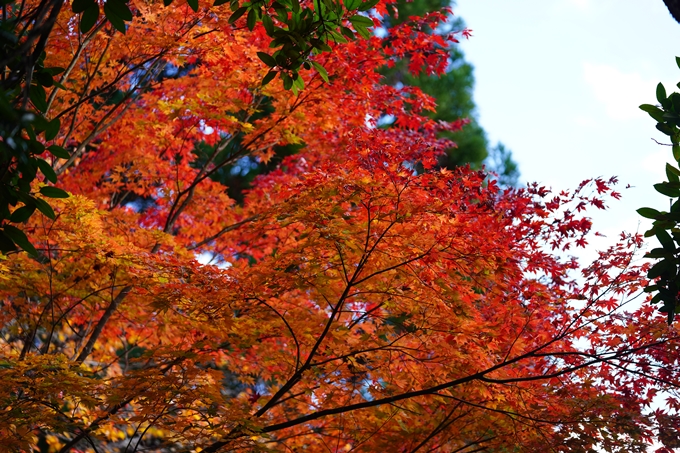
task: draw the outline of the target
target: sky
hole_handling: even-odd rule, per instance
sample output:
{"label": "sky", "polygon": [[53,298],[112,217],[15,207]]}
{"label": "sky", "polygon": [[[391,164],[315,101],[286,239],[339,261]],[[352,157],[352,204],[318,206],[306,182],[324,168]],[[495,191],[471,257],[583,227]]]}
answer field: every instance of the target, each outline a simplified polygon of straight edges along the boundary
{"label": "sky", "polygon": [[[680,55],[680,25],[673,20],[661,0],[458,0],[454,11],[473,32],[473,38],[461,43],[466,58],[475,68],[476,87],[474,93],[480,122],[493,142],[502,141],[511,151],[521,170],[520,180],[525,183],[535,181],[558,190],[576,187],[582,180],[595,177],[619,176],[622,201],[610,200],[609,210],[593,214],[595,228],[608,237],[591,241],[593,247],[578,254],[583,259],[596,257],[595,249],[612,243],[621,231],[643,232],[651,225],[634,211],[644,206],[668,210],[668,198],[656,193],[652,185],[665,179],[665,162],[674,163],[670,147],[657,145],[652,139],[669,144],[669,139],[655,129],[655,121],[637,107],[642,103],[656,104],[655,93],[657,83],[662,82],[668,93],[679,91],[680,71],[674,58]],[[656,247],[654,239],[647,246]]]}
{"label": "sky", "polygon": [[642,103],[655,104],[655,90],[658,82],[663,82],[668,93],[679,91],[680,71],[674,57],[680,54],[680,25],[674,21],[661,0],[458,0],[453,12],[472,30],[472,38],[461,43],[466,58],[475,68],[476,87],[474,93],[481,125],[485,128],[492,142],[500,141],[512,150],[514,158],[519,164],[522,182],[536,181],[555,189],[573,188],[586,178],[619,176],[623,201],[609,203],[610,210],[593,216],[596,229],[609,236],[610,241],[621,231],[644,231],[648,223],[642,223],[635,210],[644,206],[667,210],[669,199],[656,193],[652,186],[665,178],[665,161],[673,162],[670,147],[657,145],[652,138],[668,144],[668,138],[656,131],[654,120],[637,108]]}

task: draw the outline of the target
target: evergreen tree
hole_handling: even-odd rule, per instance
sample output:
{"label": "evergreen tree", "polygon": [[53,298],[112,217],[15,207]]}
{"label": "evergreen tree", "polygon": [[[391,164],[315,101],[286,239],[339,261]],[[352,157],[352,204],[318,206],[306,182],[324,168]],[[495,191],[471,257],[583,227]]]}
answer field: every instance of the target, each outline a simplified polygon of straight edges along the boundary
{"label": "evergreen tree", "polygon": [[[471,122],[459,132],[444,132],[444,136],[452,140],[457,146],[448,150],[441,160],[441,166],[451,169],[468,163],[473,168],[480,168],[484,164],[498,175],[499,184],[507,186],[516,186],[519,175],[518,166],[512,158],[512,153],[501,143],[491,146],[485,131],[478,122],[476,107],[473,99],[474,79],[474,68],[467,62],[461,49],[457,47],[451,47],[449,69],[444,75],[438,76],[422,74],[415,76],[408,71],[407,61],[399,61],[391,68],[385,70],[386,82],[393,85],[400,84],[418,87],[436,100],[437,108],[432,117],[439,120],[452,121],[461,118],[468,118]],[[429,0],[416,2],[401,0],[396,5],[390,19],[394,26],[413,16],[421,16],[428,12],[440,10],[450,5],[449,0]],[[447,27],[432,31],[436,33],[445,34],[465,28],[464,22],[459,18],[452,18]]]}

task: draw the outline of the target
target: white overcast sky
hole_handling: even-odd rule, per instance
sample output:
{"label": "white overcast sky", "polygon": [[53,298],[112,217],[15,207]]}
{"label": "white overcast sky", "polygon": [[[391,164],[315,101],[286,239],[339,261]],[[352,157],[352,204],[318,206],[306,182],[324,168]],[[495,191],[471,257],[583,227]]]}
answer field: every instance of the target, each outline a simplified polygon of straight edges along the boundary
{"label": "white overcast sky", "polygon": [[[619,176],[623,201],[610,203],[611,210],[595,217],[597,229],[611,237],[623,229],[629,231],[638,229],[639,218],[634,210],[645,205],[666,210],[669,200],[653,191],[652,185],[662,180],[666,160],[672,161],[670,147],[656,145],[650,138],[668,142],[655,128],[655,122],[637,107],[643,103],[655,103],[655,86],[662,81],[668,93],[679,90],[675,85],[680,79],[680,71],[675,62],[675,55],[680,56],[680,25],[671,18],[661,0],[459,0],[453,11],[473,30],[473,38],[460,43],[468,61],[474,65],[476,81],[475,95],[480,121],[492,141],[501,141],[511,150],[520,167],[522,182],[537,181],[557,189],[572,188],[585,178]],[[634,187],[623,190],[627,183]]]}

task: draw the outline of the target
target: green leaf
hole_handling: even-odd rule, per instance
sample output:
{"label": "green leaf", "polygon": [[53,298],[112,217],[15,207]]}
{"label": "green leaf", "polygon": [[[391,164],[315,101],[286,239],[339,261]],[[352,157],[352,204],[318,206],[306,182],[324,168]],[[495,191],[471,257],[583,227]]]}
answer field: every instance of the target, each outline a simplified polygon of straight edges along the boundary
{"label": "green leaf", "polygon": [[0,96],[0,112],[4,115],[6,119],[10,119],[14,121],[18,119],[17,111],[13,108],[4,96]]}
{"label": "green leaf", "polygon": [[194,12],[198,12],[199,5],[198,4],[198,0],[187,0],[187,3],[191,8]]}
{"label": "green leaf", "polygon": [[234,11],[233,13],[229,18],[227,23],[232,24],[240,18],[247,11],[247,7],[241,7]]}
{"label": "green leaf", "polygon": [[54,82],[52,76],[48,73],[44,71],[36,71],[35,76],[38,83],[44,87],[49,87],[53,86]]}
{"label": "green leaf", "polygon": [[646,112],[654,119],[658,122],[664,122],[663,118],[664,112],[656,106],[648,104],[643,104],[639,106],[640,109]]}
{"label": "green leaf", "polygon": [[347,38],[351,40],[355,40],[357,38],[356,37],[353,31],[347,27],[341,26],[340,28],[343,35],[347,37]]}
{"label": "green leaf", "polygon": [[673,182],[676,183],[680,182],[680,171],[671,165],[667,163],[666,166],[666,174],[669,182]]}
{"label": "green leaf", "polygon": [[97,3],[93,0],[74,0],[72,4],[72,11],[77,14],[79,14],[83,12],[88,8]]}
{"label": "green leaf", "polygon": [[129,8],[126,3],[122,0],[108,0],[105,4],[105,13],[107,5],[109,7],[110,11],[121,19],[125,21],[131,21],[133,18],[132,14]]}
{"label": "green leaf", "polygon": [[64,72],[65,72],[65,68],[59,67],[52,67],[48,68],[45,68],[42,70],[54,76],[58,75]]}
{"label": "green leaf", "polygon": [[215,3],[214,1],[213,6],[219,6],[228,2],[230,0],[215,0]]}
{"label": "green leaf", "polygon": [[172,5],[173,0],[163,0],[164,7],[165,5],[166,7],[170,5],[171,3]]}
{"label": "green leaf", "polygon": [[674,252],[676,248],[675,243],[669,233],[665,230],[660,230],[656,232],[656,236],[659,241],[665,249],[669,251]]}
{"label": "green leaf", "polygon": [[58,87],[58,88],[63,90],[67,90],[67,89],[64,85],[59,82],[55,80],[56,81],[53,81],[54,86]]}
{"label": "green leaf", "polygon": [[104,6],[104,12],[106,17],[116,30],[120,31],[121,33],[125,34],[126,28],[124,20],[120,17],[117,14],[112,8],[110,2],[106,2]]}
{"label": "green leaf", "polygon": [[40,188],[40,193],[47,197],[52,198],[68,198],[69,194],[63,190],[56,187],[50,186],[44,186]]}
{"label": "green leaf", "polygon": [[255,9],[250,9],[247,16],[247,27],[251,32],[254,28],[256,24],[257,20],[257,10]]}
{"label": "green leaf", "polygon": [[57,175],[49,163],[42,159],[36,159],[35,161],[37,165],[48,180],[53,183],[56,183],[57,179]]}
{"label": "green leaf", "polygon": [[670,136],[672,142],[678,142],[678,126],[680,126],[680,115],[672,113],[670,114],[665,114],[664,119],[667,125],[671,127],[674,131],[674,134]]}
{"label": "green leaf", "polygon": [[337,43],[347,43],[348,41],[343,35],[339,33],[332,30],[329,32],[333,41]]}
{"label": "green leaf", "polygon": [[363,0],[344,0],[344,4],[347,10],[352,11],[350,10],[355,10],[361,5],[362,1]]}
{"label": "green leaf", "polygon": [[319,63],[315,61],[311,61],[311,63],[315,69],[316,69],[320,76],[324,81],[328,83],[329,82],[329,78],[326,69]]}
{"label": "green leaf", "polygon": [[276,12],[277,18],[280,22],[286,22],[288,18],[288,16],[287,9],[278,3],[275,3],[274,6],[273,6]]}
{"label": "green leaf", "polygon": [[304,88],[304,82],[303,78],[298,75],[300,74],[295,74],[295,76],[293,79],[293,86],[297,88],[298,90],[302,91]]}
{"label": "green leaf", "polygon": [[650,293],[658,290],[659,286],[657,285],[649,285],[643,289],[643,293],[644,292]]}
{"label": "green leaf", "polygon": [[669,260],[664,260],[655,264],[648,272],[647,277],[650,279],[655,279],[669,273],[673,270],[674,266],[672,264]]}
{"label": "green leaf", "polygon": [[44,133],[45,140],[53,140],[57,135],[59,131],[60,127],[60,121],[57,117],[51,121],[47,123],[47,126]]}
{"label": "green leaf", "polygon": [[80,23],[80,29],[81,33],[87,33],[96,23],[99,17],[100,12],[98,4],[95,2],[86,8],[81,16]]}
{"label": "green leaf", "polygon": [[31,101],[37,110],[43,113],[46,111],[47,107],[46,94],[44,88],[40,85],[31,85],[29,92],[29,96]]}
{"label": "green leaf", "polygon": [[275,27],[271,18],[268,14],[264,14],[262,18],[262,22],[265,29],[268,35],[271,36],[273,35],[275,31]]}
{"label": "green leaf", "polygon": [[31,151],[35,154],[42,154],[45,150],[45,146],[40,142],[35,139],[31,139],[28,144]]}
{"label": "green leaf", "polygon": [[660,122],[656,124],[657,131],[658,130],[666,135],[671,136],[675,135],[674,134],[674,130],[670,127],[667,125],[661,122]]}
{"label": "green leaf", "polygon": [[680,197],[680,189],[673,187],[668,183],[660,183],[654,185],[655,190],[660,193],[667,196],[675,198]]}
{"label": "green leaf", "polygon": [[674,255],[674,253],[663,248],[656,248],[651,251],[645,254],[644,256],[645,258],[656,259],[672,259]]}
{"label": "green leaf", "polygon": [[[659,308],[659,311],[663,313],[672,313],[674,310],[674,304],[669,304],[668,301],[664,300],[664,299],[663,295],[659,294],[657,294],[657,296],[661,296],[660,299],[663,300],[664,304],[663,306]],[[659,301],[658,299],[656,303],[660,302]]]}
{"label": "green leaf", "polygon": [[357,15],[351,16],[348,20],[355,26],[360,25],[366,27],[371,27],[374,25],[373,20],[365,16],[358,14]]}
{"label": "green leaf", "polygon": [[13,226],[9,225],[5,225],[3,229],[4,234],[12,240],[16,244],[31,255],[38,255],[37,251],[33,245],[29,241],[24,232],[17,228]]}
{"label": "green leaf", "polygon": [[29,219],[35,210],[37,206],[30,206],[26,205],[19,208],[14,211],[11,216],[10,221],[14,223],[19,223],[24,222]]}
{"label": "green leaf", "polygon": [[70,154],[63,148],[57,145],[52,145],[48,147],[47,148],[47,149],[50,153],[56,157],[64,159],[66,159],[70,158]]}
{"label": "green leaf", "polygon": [[293,85],[293,81],[291,77],[286,73],[282,71],[281,76],[283,80],[283,85],[285,90],[289,90],[291,89]]}
{"label": "green leaf", "polygon": [[663,104],[666,102],[667,98],[666,91],[662,83],[657,84],[656,93],[656,97],[659,103]]}
{"label": "green leaf", "polygon": [[313,43],[312,41],[313,46],[322,51],[327,52],[331,52],[332,50],[333,49],[324,42],[320,40],[313,40]]}
{"label": "green leaf", "polygon": [[369,30],[368,29],[361,26],[355,26],[356,30],[359,35],[365,39],[369,39],[371,36],[371,34]]}
{"label": "green leaf", "polygon": [[672,107],[673,111],[672,114],[676,117],[674,118],[678,118],[677,112],[678,113],[680,113],[680,94],[678,93],[672,93],[668,98],[671,102]]}
{"label": "green leaf", "polygon": [[261,61],[265,63],[265,64],[270,67],[274,67],[278,65],[275,59],[270,55],[264,52],[257,52],[257,55]]}
{"label": "green leaf", "polygon": [[370,10],[378,4],[380,0],[368,0],[364,2],[363,2],[359,8],[359,11],[363,11],[362,12]]}
{"label": "green leaf", "polygon": [[636,212],[643,217],[651,219],[656,219],[662,214],[658,210],[651,208],[644,207],[639,209]]}
{"label": "green leaf", "polygon": [[5,252],[14,251],[16,250],[16,246],[12,240],[6,235],[4,233],[1,229],[0,231],[0,251]]}
{"label": "green leaf", "polygon": [[672,221],[665,220],[666,215],[664,215],[663,217],[662,215],[662,220],[656,220],[654,223],[655,232],[659,231],[660,230],[670,230],[676,226],[676,223]]}
{"label": "green leaf", "polygon": [[32,123],[34,130],[36,134],[40,134],[48,128],[48,122],[43,115],[35,115]]}
{"label": "green leaf", "polygon": [[276,77],[277,73],[276,71],[269,71],[263,78],[261,83],[263,87],[264,86],[268,84]]}
{"label": "green leaf", "polygon": [[34,201],[37,209],[43,214],[47,217],[53,220],[56,218],[55,212],[54,211],[50,205],[45,201],[39,198],[35,198]]}

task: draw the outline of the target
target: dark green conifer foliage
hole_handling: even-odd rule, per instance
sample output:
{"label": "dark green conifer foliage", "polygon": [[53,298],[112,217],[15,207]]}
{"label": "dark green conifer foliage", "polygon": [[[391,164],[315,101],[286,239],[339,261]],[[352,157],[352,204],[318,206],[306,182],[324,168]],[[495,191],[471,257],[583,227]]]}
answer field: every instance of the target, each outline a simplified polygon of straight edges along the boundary
{"label": "dark green conifer foliage", "polygon": [[[461,49],[457,46],[450,49],[450,62],[448,71],[441,76],[430,76],[423,74],[416,76],[409,73],[406,61],[397,62],[394,67],[385,70],[386,83],[394,85],[400,83],[411,86],[417,86],[436,100],[438,110],[431,116],[437,120],[451,121],[461,118],[467,118],[471,121],[462,131],[442,134],[457,144],[457,148],[450,148],[441,160],[441,165],[448,168],[469,164],[473,168],[481,168],[483,164],[499,175],[500,185],[516,186],[519,173],[517,165],[512,158],[512,153],[500,143],[492,147],[485,131],[478,122],[476,107],[473,97],[474,81],[474,68],[467,62]],[[427,12],[436,11],[449,6],[450,2],[446,0],[401,1],[397,2],[397,7],[391,16],[391,22],[395,25],[407,20],[411,16],[421,16]],[[445,28],[431,31],[435,33],[448,33],[454,30],[461,30],[466,27],[461,18],[452,18]]]}

